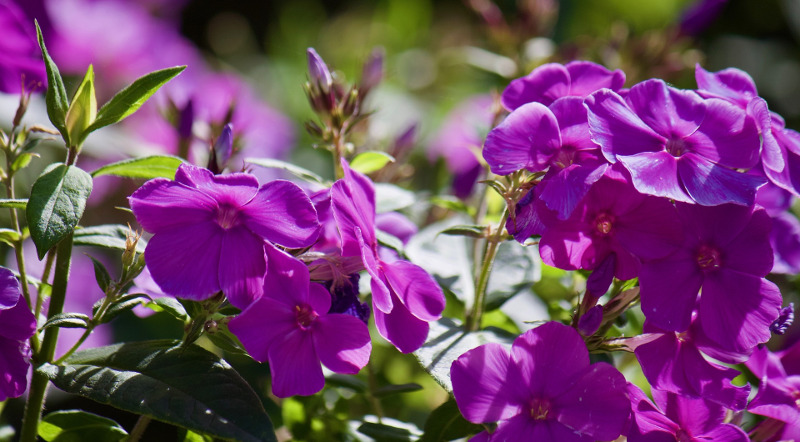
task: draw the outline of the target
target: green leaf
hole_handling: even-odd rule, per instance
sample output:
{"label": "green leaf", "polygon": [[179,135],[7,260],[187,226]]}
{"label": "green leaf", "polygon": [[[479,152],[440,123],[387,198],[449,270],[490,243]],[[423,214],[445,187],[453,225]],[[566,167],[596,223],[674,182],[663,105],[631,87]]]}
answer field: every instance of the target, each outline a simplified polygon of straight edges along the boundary
{"label": "green leaf", "polygon": [[225,330],[224,327],[220,327],[215,331],[206,331],[203,336],[210,340],[214,345],[229,353],[247,354],[240,342],[229,330]]}
{"label": "green leaf", "polygon": [[75,166],[68,166],[64,164],[53,164],[44,170],[34,183],[26,211],[27,221],[30,229],[31,237],[36,247],[39,260],[43,259],[48,250],[54,246],[70,233],[78,223],[84,211],[86,202],[92,190],[92,180],[89,174]]}
{"label": "green leaf", "polygon": [[106,311],[98,323],[101,324],[109,322],[117,316],[125,311],[130,310],[141,304],[146,300],[152,299],[148,295],[140,293],[135,294],[128,294],[121,297],[114,302]]}
{"label": "green leaf", "polygon": [[11,166],[11,170],[15,172],[25,168],[30,164],[33,158],[40,157],[38,153],[25,152],[17,156]]}
{"label": "green leaf", "polygon": [[424,433],[418,442],[444,442],[462,438],[481,432],[485,429],[480,425],[469,422],[461,415],[455,400],[451,398],[446,402],[431,412],[424,426]]}
{"label": "green leaf", "polygon": [[455,236],[465,236],[475,238],[482,238],[486,236],[486,230],[485,226],[475,225],[457,225],[445,229],[440,232],[440,234],[450,235]]}
{"label": "green leaf", "polygon": [[96,177],[106,175],[111,175],[130,178],[150,179],[160,177],[174,179],[176,170],[183,161],[180,157],[160,155],[147,156],[147,157],[128,159],[102,166],[91,173],[92,177]]}
{"label": "green leaf", "polygon": [[46,48],[41,30],[37,20],[36,25],[38,43],[40,47],[45,64],[48,81],[48,88],[46,94],[46,104],[48,116],[51,122],[58,129],[66,143],[69,145],[69,136],[66,127],[66,115],[69,105],[67,94],[64,85],[63,80],[57,66],[50,56]]}
{"label": "green leaf", "polygon": [[186,433],[183,438],[183,442],[214,442],[214,438],[210,436],[200,434],[186,429]]}
{"label": "green leaf", "polygon": [[111,278],[109,273],[105,267],[104,264],[99,261],[93,257],[87,254],[87,255],[92,261],[94,269],[95,278],[98,285],[105,294],[111,282]]}
{"label": "green leaf", "polygon": [[308,170],[290,163],[275,159],[259,158],[246,158],[244,162],[266,168],[274,168],[284,170],[306,181],[320,184],[328,186],[328,184],[322,177]]}
{"label": "green leaf", "polygon": [[466,332],[461,326],[451,319],[444,318],[438,321],[430,323],[430,329],[426,343],[414,353],[422,367],[446,390],[452,393],[452,384],[450,378],[450,367],[457,358],[467,351],[484,344],[492,342],[510,346],[515,336],[502,330],[490,328],[474,332]]}
{"label": "green leaf", "polygon": [[86,329],[91,321],[91,318],[84,314],[78,313],[60,313],[47,320],[41,328],[42,330],[53,327],[70,328],[82,328]]}
{"label": "green leaf", "polygon": [[60,389],[95,401],[213,436],[241,441],[276,441],[274,430],[258,396],[229,364],[215,355],[195,345],[180,347],[177,341],[160,340],[134,342],[90,349],[78,352],[68,358],[64,366],[43,364],[38,371],[45,375]]}
{"label": "green leaf", "polygon": [[417,202],[417,198],[414,193],[395,185],[386,183],[375,183],[376,213],[382,213],[396,211],[410,206]]}
{"label": "green leaf", "polygon": [[187,66],[178,66],[149,73],[139,78],[127,87],[120,91],[98,110],[96,119],[85,131],[89,133],[106,126],[119,122],[136,111],[161,87],[184,70]]}
{"label": "green leaf", "polygon": [[117,442],[126,437],[128,433],[117,423],[110,419],[80,410],[64,410],[50,413],[43,418],[38,427],[38,435],[48,442],[78,442],[82,441],[103,442]]}
{"label": "green leaf", "polygon": [[353,158],[353,160],[349,163],[351,168],[364,174],[368,174],[379,170],[391,162],[395,162],[395,158],[387,153],[376,151],[362,153]]}
{"label": "green leaf", "polygon": [[190,318],[186,310],[182,304],[174,298],[168,297],[161,297],[153,300],[146,305],[150,308],[157,311],[164,311],[176,318],[182,321],[186,321]]}
{"label": "green leaf", "polygon": [[[117,224],[108,224],[88,227],[76,228],[73,241],[75,245],[103,247],[118,250],[126,250],[126,238],[130,228]],[[138,253],[143,253],[147,243],[143,238],[139,238],[136,249]]]}
{"label": "green leaf", "polygon": [[9,208],[26,209],[28,201],[27,199],[0,199],[0,208]]}
{"label": "green leaf", "polygon": [[381,387],[376,390],[373,395],[377,397],[383,397],[392,395],[396,394],[412,392],[421,390],[424,388],[420,385],[415,383],[408,383],[406,384],[401,384],[389,385]]}
{"label": "green leaf", "polygon": [[435,196],[430,199],[431,204],[447,209],[473,216],[476,210],[472,207],[465,204],[464,202],[457,198],[452,196]]}
{"label": "green leaf", "polygon": [[358,393],[365,393],[368,389],[368,385],[362,380],[354,376],[339,374],[332,374],[326,377],[326,386],[332,386],[346,388]]}
{"label": "green leaf", "polygon": [[97,114],[97,104],[94,83],[94,73],[93,66],[89,65],[86,73],[73,98],[66,115],[66,125],[72,144],[80,147],[88,134],[87,129],[93,122]]}
{"label": "green leaf", "polygon": [[402,240],[391,234],[378,229],[376,229],[375,232],[377,241],[381,246],[389,248],[395,251],[402,256],[404,256],[404,246]]}
{"label": "green leaf", "polygon": [[1,241],[13,247],[20,238],[20,234],[16,230],[4,228],[0,228],[0,241]]}
{"label": "green leaf", "polygon": [[412,434],[408,429],[400,428],[378,423],[365,422],[358,427],[358,432],[373,438],[378,441],[412,441]]}

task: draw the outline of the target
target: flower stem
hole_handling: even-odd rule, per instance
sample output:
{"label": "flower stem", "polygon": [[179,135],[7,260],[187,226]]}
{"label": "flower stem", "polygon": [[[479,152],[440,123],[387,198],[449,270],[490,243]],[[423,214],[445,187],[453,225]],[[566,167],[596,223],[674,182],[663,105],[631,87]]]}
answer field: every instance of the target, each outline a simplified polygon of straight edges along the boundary
{"label": "flower stem", "polygon": [[496,229],[491,233],[487,239],[488,243],[483,256],[482,264],[475,283],[475,298],[470,312],[465,321],[465,329],[469,331],[474,331],[479,330],[485,302],[486,291],[490,274],[496,257],[499,246],[503,239],[503,233],[505,229],[505,225],[509,215],[509,210],[506,206]]}
{"label": "flower stem", "polygon": [[137,442],[145,432],[151,420],[149,416],[144,415],[140,415],[140,416],[125,442]]}
{"label": "flower stem", "polygon": [[[55,353],[59,327],[49,327],[45,332],[41,347],[34,357],[35,364],[23,421],[20,442],[35,442],[45,396],[49,380],[46,375],[36,370],[37,366],[43,363],[48,363],[52,361]],[[55,270],[52,293],[48,313],[48,320],[63,311],[70,267],[73,239],[73,234],[69,233],[57,246]]]}

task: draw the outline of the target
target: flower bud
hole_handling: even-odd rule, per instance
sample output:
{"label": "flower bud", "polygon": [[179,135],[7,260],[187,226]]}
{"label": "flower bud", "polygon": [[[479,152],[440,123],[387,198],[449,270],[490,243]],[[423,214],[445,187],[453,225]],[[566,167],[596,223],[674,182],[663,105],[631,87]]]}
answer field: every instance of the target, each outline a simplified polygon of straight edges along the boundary
{"label": "flower bud", "polygon": [[309,75],[312,83],[318,85],[323,93],[328,93],[332,84],[332,77],[326,64],[313,48],[308,48],[307,51]]}
{"label": "flower bud", "polygon": [[126,247],[123,253],[122,260],[123,268],[126,269],[130,268],[134,264],[136,257],[136,252],[138,241],[141,237],[141,232],[137,232],[133,231],[129,225],[129,229],[126,235]]}
{"label": "flower bud", "polygon": [[213,155],[216,161],[216,168],[220,173],[225,167],[232,154],[233,146],[232,123],[228,123],[223,128],[221,135],[217,139],[213,147]]}
{"label": "flower bud", "polygon": [[95,120],[97,113],[97,104],[94,85],[94,77],[93,66],[90,65],[78,89],[75,94],[66,114],[66,126],[71,146],[80,147],[88,134],[86,130]]}
{"label": "flower bud", "polygon": [[382,81],[384,74],[384,62],[385,54],[383,48],[378,47],[373,50],[363,66],[361,80],[359,86],[359,91],[362,97],[366,96],[368,92],[378,85]]}

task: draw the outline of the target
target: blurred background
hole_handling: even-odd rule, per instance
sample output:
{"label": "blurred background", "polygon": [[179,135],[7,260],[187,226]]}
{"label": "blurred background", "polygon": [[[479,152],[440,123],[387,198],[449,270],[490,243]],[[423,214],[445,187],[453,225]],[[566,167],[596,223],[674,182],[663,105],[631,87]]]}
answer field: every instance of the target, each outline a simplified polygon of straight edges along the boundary
{"label": "blurred background", "polygon": [[[304,123],[315,119],[302,86],[308,80],[306,48],[314,47],[340,81],[348,84],[360,81],[364,63],[373,54],[383,54],[383,78],[364,103],[371,115],[352,135],[356,151],[384,150],[405,158],[409,165],[375,180],[385,180],[431,195],[451,195],[467,200],[473,193],[475,159],[463,161],[482,141],[491,124],[493,98],[512,80],[545,63],[588,59],[627,73],[626,87],[655,76],[683,88],[695,88],[694,69],[697,62],[710,72],[733,66],[749,72],[771,109],[785,117],[789,128],[800,129],[800,0],[348,0],[0,0],[0,26],[33,37],[33,17],[40,22],[47,46],[66,79],[68,94],[76,88],[88,64],[94,64],[100,104],[135,78],[154,70],[185,63],[189,68],[125,123],[90,136],[79,164],[89,170],[110,161],[147,153],[185,154],[200,165],[207,160],[207,150],[225,123],[233,122],[239,158],[230,168],[242,168],[241,158],[257,156],[289,160],[330,179],[334,175],[329,153],[313,147],[317,140],[305,131]],[[369,404],[333,386],[315,397],[284,400],[279,408],[268,393],[267,368],[230,354],[230,359],[257,388],[278,427],[283,422],[295,439],[319,439],[326,434],[344,434],[349,418],[371,413]],[[381,383],[419,383],[423,390],[382,400],[385,415],[422,428],[429,413],[447,399],[447,394],[422,371],[414,358],[377,344],[372,358]],[[163,337],[181,338],[181,325],[162,312],[143,319],[127,313],[87,345]],[[125,199],[140,183],[99,177],[83,225],[132,221],[129,214],[109,208],[126,205]],[[11,55],[38,57],[38,47],[22,38],[16,45],[0,43],[0,73],[27,72],[28,89],[42,78],[43,67],[14,64]],[[73,273],[86,272],[72,296],[74,312],[89,309],[102,293],[95,287],[88,258],[80,256]],[[48,408],[81,408],[112,416],[129,429],[136,417],[54,394]],[[0,125],[7,126],[17,106],[19,87],[11,80],[0,95]],[[180,430],[154,424],[144,440],[175,440]],[[25,123],[47,123],[42,100],[34,100]],[[8,406],[2,422],[13,424],[22,412],[20,400]],[[497,323],[514,333],[523,324],[499,313]],[[436,221],[436,216],[415,214],[413,207],[406,212],[418,225]],[[782,280],[786,296],[796,297],[795,277]],[[54,147],[42,153],[57,158],[64,153]],[[30,171],[34,178],[47,161]],[[261,170],[263,180],[275,176]],[[20,179],[22,189],[31,182]]]}

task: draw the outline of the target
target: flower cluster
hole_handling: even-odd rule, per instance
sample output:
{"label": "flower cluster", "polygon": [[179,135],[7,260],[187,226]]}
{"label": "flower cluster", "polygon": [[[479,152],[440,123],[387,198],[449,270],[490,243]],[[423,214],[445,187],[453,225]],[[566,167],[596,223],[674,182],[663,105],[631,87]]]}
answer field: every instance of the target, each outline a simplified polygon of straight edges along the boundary
{"label": "flower cluster", "polygon": [[[793,168],[800,134],[784,127],[781,117],[769,110],[748,75],[732,68],[712,74],[696,66],[697,90],[679,90],[656,78],[622,89],[625,75],[585,61],[565,65],[542,65],[527,76],[513,81],[503,93],[502,102],[510,114],[487,135],[483,155],[494,174],[526,177],[520,198],[510,201],[507,229],[521,243],[537,235],[542,262],[562,269],[591,271],[574,323],[592,345],[591,336],[616,316],[605,309],[617,303],[615,290],[605,306],[596,305],[615,279],[622,281],[638,278],[641,309],[645,316],[644,334],[627,340],[654,392],[656,407],[635,386],[629,389],[633,418],[628,440],[649,440],[663,433],[720,440],[748,440],[742,430],[723,422],[725,409],[744,410],[750,387],[731,384],[739,372],[718,363],[742,363],[784,323],[780,290],[765,277],[772,271],[792,271],[795,265],[792,237],[770,235],[774,218],[796,232],[797,219],[786,215],[790,195],[798,195],[799,171]],[[534,397],[516,403],[507,387],[495,386],[474,397],[462,380],[466,367],[488,364],[488,359],[507,373],[508,356],[504,349],[484,348],[467,353],[453,365],[455,395],[463,414],[472,422],[502,421],[491,440],[509,440],[504,431],[514,414],[499,408],[479,416],[472,411],[481,404],[539,404],[543,397],[555,404],[554,399],[534,388],[525,390]],[[762,384],[782,392],[770,397],[763,387],[749,409],[775,409],[780,395],[791,397],[795,390],[778,380],[786,371],[764,369]],[[565,423],[558,418],[532,410],[532,422]],[[557,339],[532,341],[544,351]],[[708,419],[704,424],[692,419],[689,413],[700,413]],[[582,432],[569,425],[574,440],[582,440]],[[536,426],[530,424],[526,434],[539,434]],[[610,434],[592,438],[613,439],[620,433]],[[512,360],[520,357],[515,341]],[[570,358],[564,352],[550,361]],[[598,320],[598,307],[608,315]],[[785,415],[766,414],[788,422]],[[560,380],[559,388],[568,388],[569,382]],[[530,364],[547,364],[543,358]],[[551,433],[550,440],[563,440]]]}

